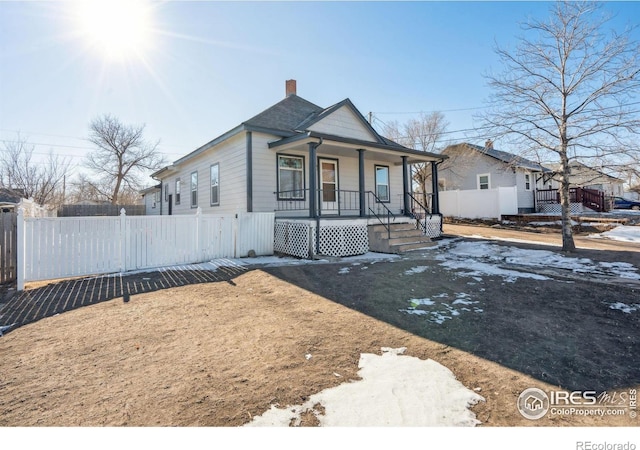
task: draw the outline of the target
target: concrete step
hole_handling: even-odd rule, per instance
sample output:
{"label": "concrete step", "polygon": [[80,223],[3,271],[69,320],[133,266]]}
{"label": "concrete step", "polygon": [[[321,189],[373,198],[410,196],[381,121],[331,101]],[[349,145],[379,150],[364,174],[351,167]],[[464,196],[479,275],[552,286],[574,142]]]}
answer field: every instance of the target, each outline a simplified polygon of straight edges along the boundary
{"label": "concrete step", "polygon": [[431,242],[430,238],[421,234],[415,236],[393,237],[388,240],[389,245],[396,245],[409,243],[424,242]]}
{"label": "concrete step", "polygon": [[392,239],[396,238],[413,237],[418,238],[424,236],[420,230],[412,229],[410,230],[405,230],[391,231],[389,234],[386,230],[382,231],[378,231],[368,234],[372,237],[376,239],[387,239],[391,238]]}
{"label": "concrete step", "polygon": [[[391,231],[411,230],[416,228],[415,223],[411,222],[412,223],[391,223],[389,227]],[[375,232],[382,232],[382,231],[386,232],[387,230],[385,225],[379,224],[369,225],[369,229],[371,229]]]}
{"label": "concrete step", "polygon": [[436,245],[436,242],[430,241],[420,242],[406,243],[394,245],[389,246],[391,253],[403,253],[409,251],[414,250],[431,247]]}

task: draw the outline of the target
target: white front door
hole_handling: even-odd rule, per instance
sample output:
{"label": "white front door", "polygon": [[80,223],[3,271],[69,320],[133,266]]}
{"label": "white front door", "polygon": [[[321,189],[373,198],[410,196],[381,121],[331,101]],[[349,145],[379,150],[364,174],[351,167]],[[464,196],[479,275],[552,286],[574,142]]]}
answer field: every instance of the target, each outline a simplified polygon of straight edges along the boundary
{"label": "white front door", "polygon": [[321,212],[323,215],[330,214],[339,214],[338,199],[338,164],[337,160],[327,159],[319,159],[319,178],[321,193],[320,191]]}

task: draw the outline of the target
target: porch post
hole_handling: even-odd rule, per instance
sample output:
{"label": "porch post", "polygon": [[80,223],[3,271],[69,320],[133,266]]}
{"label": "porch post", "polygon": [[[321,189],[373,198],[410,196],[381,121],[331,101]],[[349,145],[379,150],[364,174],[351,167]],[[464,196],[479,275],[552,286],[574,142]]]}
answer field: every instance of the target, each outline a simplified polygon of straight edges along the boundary
{"label": "porch post", "polygon": [[403,207],[404,215],[408,216],[410,213],[409,186],[407,156],[402,156],[402,162],[403,184]]}
{"label": "porch post", "polygon": [[317,217],[316,198],[317,200],[317,183],[316,179],[317,169],[317,164],[316,149],[319,144],[315,142],[308,143],[309,157],[309,217],[313,218]]}
{"label": "porch post", "polygon": [[432,209],[431,214],[440,214],[439,207],[439,193],[438,178],[437,165],[436,161],[431,161],[432,181],[432,190],[433,196],[432,205]]}
{"label": "porch post", "polygon": [[358,149],[359,163],[359,211],[360,217],[366,217],[366,209],[365,186],[365,178],[364,155],[365,149]]}

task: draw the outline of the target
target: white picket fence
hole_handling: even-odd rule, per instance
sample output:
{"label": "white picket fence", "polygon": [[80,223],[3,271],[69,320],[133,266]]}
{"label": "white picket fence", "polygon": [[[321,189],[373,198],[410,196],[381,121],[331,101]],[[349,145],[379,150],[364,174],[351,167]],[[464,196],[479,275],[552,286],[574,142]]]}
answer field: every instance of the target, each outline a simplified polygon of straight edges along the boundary
{"label": "white picket fence", "polygon": [[194,215],[152,216],[126,216],[123,209],[119,217],[91,217],[29,218],[19,211],[17,240],[18,246],[18,289],[23,290],[24,282],[119,272],[181,264],[199,263],[218,258],[245,257],[252,250],[258,255],[273,255],[274,213],[240,213],[236,215],[213,215],[203,214],[199,211]]}

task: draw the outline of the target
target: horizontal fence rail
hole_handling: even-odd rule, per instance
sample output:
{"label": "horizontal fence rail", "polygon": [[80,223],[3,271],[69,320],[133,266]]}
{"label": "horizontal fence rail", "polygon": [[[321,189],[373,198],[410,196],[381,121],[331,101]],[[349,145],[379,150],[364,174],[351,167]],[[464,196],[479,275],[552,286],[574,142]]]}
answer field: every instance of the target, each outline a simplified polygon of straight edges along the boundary
{"label": "horizontal fence rail", "polygon": [[245,257],[250,253],[257,255],[273,255],[274,213],[242,213],[235,215],[211,215],[198,213],[194,215],[150,216],[128,216],[122,211],[119,217],[26,218],[19,212],[17,223],[18,261],[18,290],[24,289],[24,282],[146,269],[171,265],[197,263],[219,258]]}

